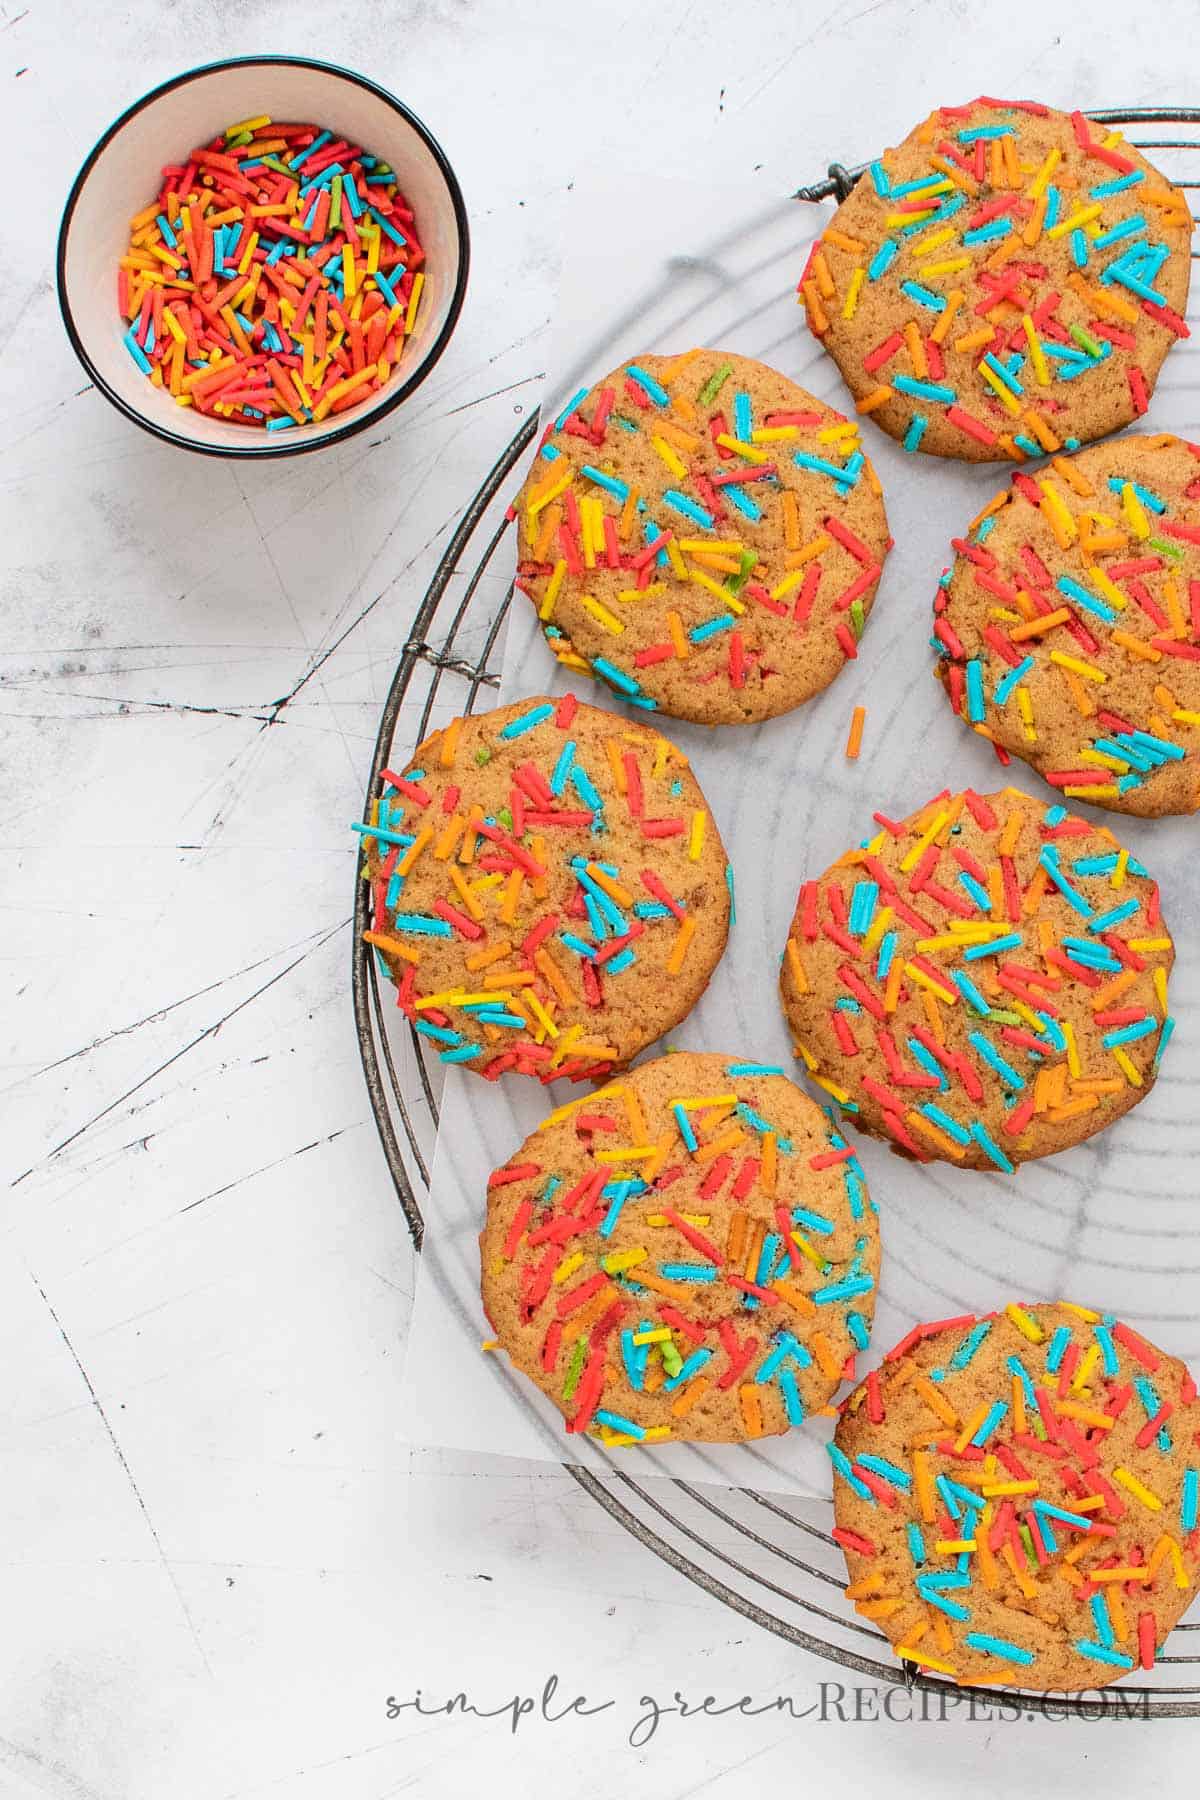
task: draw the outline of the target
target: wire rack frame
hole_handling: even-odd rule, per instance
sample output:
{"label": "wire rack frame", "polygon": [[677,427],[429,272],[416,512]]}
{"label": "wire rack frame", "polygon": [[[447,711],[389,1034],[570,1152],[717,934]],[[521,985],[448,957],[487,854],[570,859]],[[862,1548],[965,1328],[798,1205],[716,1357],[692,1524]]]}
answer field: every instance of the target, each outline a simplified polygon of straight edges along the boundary
{"label": "wire rack frame", "polygon": [[[751,1488],[703,1489],[683,1480],[639,1479],[621,1462],[602,1477],[566,1461],[561,1466],[620,1525],[671,1568],[756,1625],[802,1649],[869,1680],[945,1696],[947,1684],[907,1663],[896,1664],[879,1629],[857,1618],[843,1596],[844,1564],[830,1533],[832,1503],[777,1499]],[[538,427],[537,413],[526,419],[467,504],[418,608],[383,706],[366,799],[375,797],[401,717],[414,744],[449,718],[487,704],[500,683],[499,650],[513,592],[512,576],[498,552],[510,526],[506,514],[515,472]],[[356,880],[352,990],[357,1034],[366,1085],[385,1156],[417,1252],[422,1242],[443,1073],[411,1030],[397,1042],[389,1037],[376,962],[361,939],[368,922],[366,884]],[[980,1693],[1020,1703],[1023,1711],[1094,1716],[1099,1706],[1118,1718],[1200,1717],[1200,1622],[1176,1626],[1155,1663],[1155,1684],[1123,1683],[1103,1695],[1045,1695],[990,1687]],[[1196,159],[1177,173],[1171,165],[1163,170],[1182,189],[1200,189],[1200,108],[1090,109],[1089,118],[1133,130],[1135,147]],[[832,162],[822,180],[796,188],[793,198],[807,203],[846,198],[865,167]]]}

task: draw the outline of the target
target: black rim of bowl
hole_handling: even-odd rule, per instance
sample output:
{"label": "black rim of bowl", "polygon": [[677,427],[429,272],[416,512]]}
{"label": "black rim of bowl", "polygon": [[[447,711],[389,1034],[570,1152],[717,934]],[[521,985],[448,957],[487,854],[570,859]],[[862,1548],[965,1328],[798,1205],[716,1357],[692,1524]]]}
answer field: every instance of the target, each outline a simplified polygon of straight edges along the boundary
{"label": "black rim of bowl", "polygon": [[[464,302],[470,259],[468,219],[460,184],[440,144],[421,120],[393,94],[369,78],[338,65],[303,57],[276,55],[230,58],[199,66],[158,85],[126,109],[97,141],[72,184],[59,229],[56,263],[56,280],[59,310],[73,350],[93,384],[122,415],[159,440],[193,452],[218,458],[248,460],[301,455],[343,442],[370,426],[377,426],[420,385],[440,359],[451,338]],[[159,422],[135,408],[109,385],[90,357],[77,328],[68,297],[65,270],[69,231],[80,195],[99,157],[123,128],[145,108],[172,91],[198,79],[233,68],[282,66],[305,68],[338,77],[375,95],[398,113],[423,141],[438,166],[452,203],[459,240],[459,263],[448,313],[423,363],[408,380],[398,380],[381,405],[358,416],[351,412],[345,424],[321,437],[282,443],[253,443],[228,447],[202,443]]]}

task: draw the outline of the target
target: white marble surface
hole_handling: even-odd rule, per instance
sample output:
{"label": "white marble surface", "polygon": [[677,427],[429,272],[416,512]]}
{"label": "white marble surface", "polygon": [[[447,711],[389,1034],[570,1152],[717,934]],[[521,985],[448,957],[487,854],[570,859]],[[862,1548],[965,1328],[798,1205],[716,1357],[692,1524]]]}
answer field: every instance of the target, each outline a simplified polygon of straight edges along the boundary
{"label": "white marble surface", "polygon": [[[2,603],[5,1196],[0,1284],[0,1796],[85,1800],[380,1800],[398,1794],[750,1795],[777,1784],[999,1794],[1033,1771],[1043,1792],[1184,1792],[1194,1725],[821,1724],[778,1716],[670,1721],[640,1750],[626,1742],[642,1694],[795,1695],[799,1711],[834,1672],[747,1625],[654,1560],[558,1472],[402,1448],[392,1427],[414,1262],[366,1105],[349,1007],[350,819],[357,814],[381,700],[418,598],[458,509],[538,394],[539,334],[552,304],[558,197],[587,158],[782,185],[818,176],[830,154],[857,161],[931,104],[986,88],[1096,104],[1200,101],[1200,59],[1191,0],[1168,0],[1143,20],[1112,0],[1055,9],[1023,0],[989,14],[950,0],[721,5],[417,1],[394,5],[135,0],[91,14],[55,0],[4,0],[0,13],[4,202],[0,210],[0,593]],[[476,260],[466,309],[451,351],[396,424],[326,456],[257,469],[199,461],[143,438],[86,388],[56,319],[51,256],[61,197],[92,140],[129,99],[187,63],[222,53],[292,49],[351,62],[401,93],[443,138],[469,198]],[[555,1669],[566,1694],[616,1701],[599,1717],[559,1724],[384,1716],[386,1695],[470,1693],[481,1707],[539,1689]]]}

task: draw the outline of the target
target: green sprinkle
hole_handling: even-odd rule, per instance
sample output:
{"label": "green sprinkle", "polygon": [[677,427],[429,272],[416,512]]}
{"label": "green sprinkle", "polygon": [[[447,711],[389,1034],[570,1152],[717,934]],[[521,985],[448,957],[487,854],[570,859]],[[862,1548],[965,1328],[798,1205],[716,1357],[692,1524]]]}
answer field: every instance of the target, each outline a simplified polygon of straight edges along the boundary
{"label": "green sprinkle", "polygon": [[740,558],[741,566],[738,573],[728,576],[724,584],[731,594],[735,596],[740,594],[752,572],[758,559],[755,552],[748,550],[742,552]]}
{"label": "green sprinkle", "polygon": [[482,767],[486,765],[491,759],[492,753],[488,748],[483,747],[475,752],[475,761],[477,766]]}
{"label": "green sprinkle", "polygon": [[850,628],[856,641],[861,639],[865,623],[864,607],[861,599],[856,599],[849,609]]}
{"label": "green sprinkle", "polygon": [[724,384],[733,373],[731,365],[727,363],[719,368],[702,387],[697,396],[697,404],[703,407],[710,405],[716,398]]}
{"label": "green sprinkle", "polygon": [[1097,357],[1102,354],[1102,346],[1096,339],[1081,326],[1074,325],[1069,328],[1069,334],[1090,356]]}
{"label": "green sprinkle", "polygon": [[576,1342],[568,1369],[562,1392],[563,1401],[569,1401],[572,1397],[581,1375],[586,1355],[587,1339],[581,1336]]}

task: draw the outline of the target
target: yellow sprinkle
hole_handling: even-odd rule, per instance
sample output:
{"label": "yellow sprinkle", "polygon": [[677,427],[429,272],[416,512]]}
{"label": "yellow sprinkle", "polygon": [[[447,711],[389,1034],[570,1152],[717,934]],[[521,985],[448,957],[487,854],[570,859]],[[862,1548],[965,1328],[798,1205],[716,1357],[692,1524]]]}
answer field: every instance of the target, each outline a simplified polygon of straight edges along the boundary
{"label": "yellow sprinkle", "polygon": [[1103,684],[1108,678],[1105,672],[1094,665],[1081,659],[1075,658],[1062,651],[1054,650],[1050,652],[1050,661],[1094,682]]}
{"label": "yellow sprinkle", "polygon": [[1057,148],[1052,148],[1026,191],[1026,198],[1036,200],[1045,192],[1051,177],[1061,158],[1061,151]]}
{"label": "yellow sprinkle", "polygon": [[1011,1303],[1005,1309],[1006,1315],[1026,1339],[1035,1344],[1039,1344],[1044,1340],[1045,1334],[1040,1325],[1015,1303]]}
{"label": "yellow sprinkle", "polygon": [[930,825],[917,839],[905,854],[899,865],[902,872],[907,873],[912,870],[946,825],[951,822],[949,811],[939,809]]}
{"label": "yellow sprinkle", "polygon": [[552,1280],[554,1284],[560,1285],[584,1262],[584,1255],[583,1251],[577,1251],[563,1260],[553,1271]]}
{"label": "yellow sprinkle", "polygon": [[924,266],[922,273],[927,278],[957,273],[971,265],[971,259],[968,255],[948,259]]}
{"label": "yellow sprinkle", "polygon": [[1010,413],[1019,416],[1022,410],[1020,402],[1007,386],[986,363],[980,363],[977,367],[977,372],[991,388]]}
{"label": "yellow sprinkle", "polygon": [[649,1255],[648,1249],[618,1249],[609,1256],[601,1256],[601,1265],[605,1274],[623,1274],[625,1269],[635,1269],[640,1262],[645,1262]]}
{"label": "yellow sprinkle", "polygon": [[414,329],[425,279],[423,270],[415,275],[409,297],[404,322],[404,336],[411,335]]}
{"label": "yellow sprinkle", "polygon": [[[937,982],[922,969],[910,962],[906,962],[903,966],[906,974],[919,985],[934,993],[948,1004],[954,1004],[958,998],[957,992]],[[900,967],[898,962],[893,964],[893,970]],[[891,972],[889,971],[889,989]]]}
{"label": "yellow sprinkle", "polygon": [[706,814],[701,808],[693,812],[689,836],[688,856],[691,861],[698,861],[702,853],[705,839]]}
{"label": "yellow sprinkle", "polygon": [[1038,483],[1042,496],[1040,507],[1050,523],[1061,548],[1068,548],[1077,538],[1077,529],[1074,516],[1050,480],[1042,480]]}
{"label": "yellow sprinkle", "polygon": [[1140,1503],[1150,1511],[1161,1511],[1162,1503],[1160,1498],[1145,1486],[1128,1470],[1121,1465],[1113,1469],[1113,1477]]}
{"label": "yellow sprinkle", "polygon": [[879,909],[862,941],[863,950],[867,953],[873,951],[884,935],[894,914],[892,906],[886,906]]}
{"label": "yellow sprinkle", "polygon": [[842,310],[842,317],[847,320],[853,318],[866,274],[865,267],[861,266],[853,271]]}
{"label": "yellow sprinkle", "polygon": [[956,1677],[957,1671],[953,1665],[928,1654],[911,1644],[896,1647],[896,1655],[903,1659],[915,1662],[936,1672]]}
{"label": "yellow sprinkle", "polygon": [[770,460],[768,453],[727,434],[718,434],[715,441],[720,446],[730,450],[753,463],[760,464]]}
{"label": "yellow sprinkle", "polygon": [[660,435],[653,435],[650,441],[653,448],[673,475],[681,479],[686,477],[688,468],[666,441]]}
{"label": "yellow sprinkle", "polygon": [[1024,314],[1021,319],[1037,383],[1044,387],[1050,385],[1051,378],[1047,362],[1041,347],[1032,318],[1028,314]]}
{"label": "yellow sprinkle", "polygon": [[526,508],[527,513],[532,517],[560,495],[571,485],[574,475],[573,467],[568,466],[559,476],[555,478],[543,489],[537,490],[531,495]]}
{"label": "yellow sprinkle", "polygon": [[1057,223],[1046,232],[1049,239],[1057,239],[1099,217],[1103,208],[1098,202],[1078,209]]}
{"label": "yellow sprinkle", "polygon": [[1151,525],[1131,483],[1124,482],[1121,491],[1122,507],[1130,527],[1136,537],[1143,540],[1151,535]]}
{"label": "yellow sprinkle", "polygon": [[590,595],[582,595],[580,602],[581,606],[600,622],[612,635],[620,635],[626,630],[625,624],[600,602]]}

